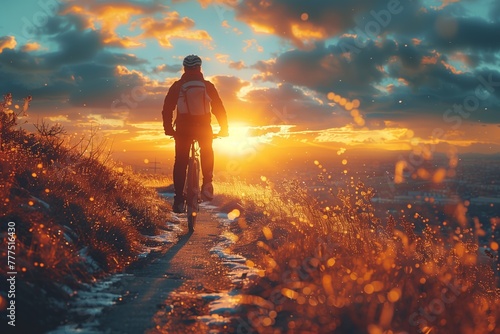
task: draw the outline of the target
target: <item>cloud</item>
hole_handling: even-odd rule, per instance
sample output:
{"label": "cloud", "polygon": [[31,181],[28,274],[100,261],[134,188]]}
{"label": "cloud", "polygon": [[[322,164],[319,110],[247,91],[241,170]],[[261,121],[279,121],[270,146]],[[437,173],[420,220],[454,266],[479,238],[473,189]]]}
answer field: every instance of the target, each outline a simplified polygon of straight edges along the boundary
{"label": "cloud", "polygon": [[235,7],[236,14],[238,19],[245,22],[256,31],[273,34],[289,40],[301,48],[316,41],[328,39],[356,26],[356,20],[368,11],[379,8],[383,9],[387,7],[388,0],[376,0],[372,1],[352,0],[327,1],[311,2],[299,0],[270,0],[263,2],[259,0],[241,1]]}
{"label": "cloud", "polygon": [[118,53],[104,50],[95,55],[94,61],[101,64],[112,65],[132,65],[136,66],[150,63],[147,60],[140,58],[133,54]]}
{"label": "cloud", "polygon": [[246,66],[244,62],[242,61],[230,61],[229,64],[229,68],[239,70],[246,68]]}
{"label": "cloud", "polygon": [[94,58],[98,52],[103,49],[103,46],[101,36],[98,31],[88,30],[84,31],[70,30],[60,34],[53,38],[59,45],[59,50],[46,55],[45,59],[48,67],[56,67],[60,64],[79,63],[79,62],[88,61]]}
{"label": "cloud", "polygon": [[[489,17],[479,17],[468,2],[445,1],[432,7],[422,0],[400,1],[401,11],[389,17],[384,17],[389,4],[397,0],[341,0],[337,1],[261,0],[238,1],[199,0],[208,11],[215,8],[221,19],[215,30],[225,36],[244,32],[239,50],[207,52],[204,60],[216,60],[233,70],[246,69],[235,76],[216,76],[211,78],[219,91],[228,112],[229,121],[246,123],[272,130],[271,125],[294,126],[298,140],[340,136],[339,129],[350,128],[358,140],[376,129],[377,136],[396,127],[410,128],[423,137],[430,137],[429,124],[449,130],[464,123],[499,124],[500,116],[497,112],[500,101],[500,41],[495,37],[500,28],[499,1],[481,2]],[[175,60],[185,41],[210,50],[214,41],[219,45],[221,36],[198,27],[198,23],[158,1],[76,0],[63,3],[61,11],[35,30],[35,38],[19,46],[14,36],[0,37],[0,90],[13,92],[17,96],[34,95],[39,114],[61,117],[62,109],[72,121],[90,118],[111,125],[120,120],[127,131],[136,131],[131,122],[161,122],[160,111],[164,96],[182,68],[180,64],[158,64],[157,59],[145,60],[139,48],[160,44]],[[347,100],[360,100],[360,105],[356,112],[327,97],[331,94]],[[234,29],[228,10],[234,10],[240,28],[245,23],[257,33]],[[280,37],[283,48],[273,50],[269,42],[277,39],[261,38],[263,33]],[[250,51],[262,52],[263,57],[248,61]],[[355,115],[364,122],[357,124]],[[321,133],[326,127],[334,130]]]}
{"label": "cloud", "polygon": [[[477,88],[482,91],[480,78],[491,78],[492,86],[500,82],[500,73],[492,68],[472,68],[466,63],[461,63],[459,59],[466,59],[463,53],[445,50],[441,52],[429,47],[427,41],[417,42],[403,37],[392,39],[387,38],[377,42],[369,40],[361,43],[356,37],[346,36],[327,46],[323,43],[316,43],[314,48],[291,50],[283,53],[276,58],[258,62],[251,66],[261,73],[253,79],[278,83],[286,83],[300,87],[305,87],[320,94],[326,95],[330,92],[352,99],[360,99],[362,110],[371,114],[368,118],[379,117],[383,120],[388,119],[398,119],[403,111],[408,118],[423,114],[441,118],[444,113],[455,104],[462,104],[467,96],[474,97]],[[486,99],[479,101],[481,106],[474,106],[474,113],[468,116],[468,120],[480,120],[484,122],[500,122],[500,116],[486,110],[499,104],[500,89],[494,87]],[[347,49],[345,45],[357,46],[357,49]]]}
{"label": "cloud", "polygon": [[29,42],[22,46],[21,51],[28,52],[36,51],[41,49],[41,45],[39,43],[35,42]]}
{"label": "cloud", "polygon": [[258,51],[259,52],[263,52],[263,47],[259,45],[256,39],[251,39],[247,40],[244,40],[245,46],[243,47],[243,51],[246,52],[251,49],[254,49]]}
{"label": "cloud", "polygon": [[[52,115],[59,113],[57,108],[69,110],[71,106],[94,108],[100,108],[103,114],[110,114],[114,112],[113,101],[121,101],[121,106],[131,109],[140,103],[145,105],[148,99],[156,95],[158,91],[165,91],[161,84],[149,78],[139,70],[129,70],[125,65],[140,65],[148,63],[132,55],[113,53],[101,50],[90,58],[82,57],[79,62],[68,56],[65,52],[55,53],[36,53],[19,50],[6,49],[0,55],[0,75],[3,79],[0,83],[0,90],[12,92],[16,96],[32,95],[37,106],[42,109],[48,108],[42,112]],[[136,98],[129,102],[130,97],[135,94]],[[57,63],[55,59],[60,59],[62,63]]]}
{"label": "cloud", "polygon": [[236,27],[231,27],[227,20],[223,20],[221,24],[221,27],[228,29],[231,29],[235,34],[240,35],[244,33]]}
{"label": "cloud", "polygon": [[[233,7],[237,4],[238,0],[198,0],[198,1],[201,5],[203,8],[207,8],[210,5],[217,6],[215,7],[220,7],[224,6]],[[181,0],[174,0],[174,2],[177,1],[183,1]],[[226,9],[221,9],[221,11],[224,10]]]}
{"label": "cloud", "polygon": [[233,100],[238,99],[238,95],[241,89],[250,85],[250,83],[239,78],[234,76],[214,76],[208,78],[216,87],[218,91],[221,98],[226,99]]}
{"label": "cloud", "polygon": [[369,143],[376,143],[384,145],[389,143],[399,149],[405,149],[409,144],[409,138],[407,136],[409,129],[399,127],[397,128],[385,128],[381,130],[357,129],[350,126],[343,127],[326,129],[318,132],[317,135],[313,140],[317,142],[332,142],[343,143],[353,145],[363,145]]}
{"label": "cloud", "polygon": [[492,1],[490,6],[491,6],[488,12],[489,12],[490,19],[493,21],[499,22],[500,20],[500,2],[496,1]]}
{"label": "cloud", "polygon": [[446,17],[437,17],[435,25],[435,31],[429,30],[427,32],[426,40],[432,47],[436,47],[440,50],[461,50],[468,49],[476,51],[496,51],[500,50],[500,39],[498,38],[498,32],[500,29],[500,22],[492,22],[483,18],[477,17],[455,17],[450,16]]}
{"label": "cloud", "polygon": [[[163,96],[168,89],[168,80],[161,82],[149,78],[145,73],[179,72],[181,65],[166,65],[147,70],[148,61],[130,53],[122,53],[114,51],[109,47],[120,48],[127,46],[122,42],[152,33],[155,23],[164,24],[156,33],[171,33],[166,38],[210,39],[201,31],[192,29],[195,22],[187,18],[181,18],[176,12],[171,12],[164,19],[156,21],[153,16],[165,11],[166,7],[158,4],[83,1],[67,3],[57,15],[49,17],[45,25],[41,26],[35,31],[37,42],[32,42],[16,48],[15,38],[6,36],[0,39],[2,47],[0,55],[0,90],[12,92],[16,96],[33,95],[39,113],[51,117],[60,117],[61,110],[68,110],[65,119],[80,119],[85,116],[85,111],[102,114],[109,118],[119,112],[122,118],[124,110],[130,117],[135,117],[136,111],[143,117],[158,117],[157,110],[161,108]],[[146,29],[133,36],[121,36],[118,32],[127,31],[118,29],[133,18]],[[41,48],[38,41],[51,46],[49,51]],[[112,23],[113,15],[116,15],[116,20]],[[140,15],[151,15],[145,18]]]}
{"label": "cloud", "polygon": [[[180,39],[197,40],[206,43],[213,39],[205,30],[194,30],[195,21],[187,17],[181,17],[177,11],[169,11],[168,7],[157,2],[149,3],[108,1],[110,2],[88,2],[68,5],[62,11],[62,15],[72,15],[79,18],[83,29],[89,29],[100,32],[103,45],[125,48],[144,47],[144,38],[155,38],[162,47],[172,48],[172,39]],[[130,25],[130,35],[123,35],[123,31],[118,28]],[[139,33],[134,31],[139,28]]]}
{"label": "cloud", "polygon": [[251,117],[248,113],[247,104],[240,99],[239,95],[242,90],[249,87],[250,83],[234,76],[215,76],[208,78],[215,86],[222,100],[228,115],[230,122],[239,121],[245,121]]}
{"label": "cloud", "polygon": [[351,122],[351,118],[348,113],[340,113],[334,109],[329,105],[325,104],[318,98],[314,92],[304,90],[289,83],[279,85],[275,88],[255,89],[249,90],[243,97],[250,107],[254,118],[262,125],[279,124],[291,124],[296,125],[298,129],[313,129],[328,126],[334,127],[338,126],[342,126]]}
{"label": "cloud", "polygon": [[127,36],[120,36],[117,31],[120,26],[130,23],[132,17],[142,15],[150,15],[162,10],[166,10],[166,7],[157,3],[143,4],[145,3],[124,2],[112,1],[110,2],[87,2],[76,4],[68,4],[62,11],[62,15],[66,15],[71,14],[76,15],[82,19],[83,27],[88,29],[99,30],[103,36],[102,40],[103,44],[119,47],[137,47],[143,45],[138,38]]}
{"label": "cloud", "polygon": [[46,62],[44,58],[35,57],[30,53],[16,49],[5,48],[0,55],[0,72],[8,72],[12,73],[16,72],[21,75],[26,74],[30,74],[39,73],[47,70]]}
{"label": "cloud", "polygon": [[149,113],[152,108],[161,109],[162,99],[168,88],[165,83],[153,80],[144,73],[138,70],[130,69],[122,65],[112,66],[93,64],[82,64],[72,68],[76,87],[71,92],[69,99],[69,103],[74,106],[80,106],[84,105],[88,107],[99,108],[101,114],[111,114],[118,111],[139,112],[144,115]]}
{"label": "cloud", "polygon": [[490,14],[500,12],[500,5],[494,1],[482,1],[482,7],[489,7],[490,19],[483,18],[471,11],[468,3],[446,0],[441,7],[429,7],[422,1],[379,0],[375,1],[329,1],[311,2],[296,0],[272,0],[264,1],[252,0],[238,3],[235,7],[237,18],[251,26],[257,31],[275,35],[291,42],[299,49],[313,49],[318,42],[324,43],[331,38],[350,39],[351,41],[340,46],[347,52],[354,50],[364,52],[364,45],[371,42],[384,43],[390,39],[399,44],[414,40],[418,40],[425,44],[429,52],[434,50],[447,55],[452,52],[463,52],[471,62],[493,66],[498,62],[498,55],[494,56],[500,48],[500,39],[495,37],[500,29],[500,22],[498,15]]}
{"label": "cloud", "polygon": [[224,54],[216,53],[215,58],[216,56],[217,61],[219,61],[221,63],[228,63],[229,61],[229,59],[230,55],[228,54]]}
{"label": "cloud", "polygon": [[165,64],[163,64],[158,66],[153,69],[153,73],[157,74],[164,73],[176,73],[181,71],[182,69],[182,65],[180,64],[171,65]]}
{"label": "cloud", "polygon": [[352,122],[351,116],[346,112],[341,113],[337,112],[330,106],[323,103],[314,92],[301,89],[289,84],[281,84],[274,88],[261,88],[254,86],[249,82],[235,76],[214,76],[208,78],[216,87],[227,111],[229,122],[234,124],[239,122],[256,126],[287,125],[294,125],[300,129],[311,128],[320,128],[326,125],[335,126],[342,126]]}
{"label": "cloud", "polygon": [[[63,17],[57,16],[49,19],[47,25],[40,28],[38,32],[39,40],[44,40],[53,45],[52,49],[57,51],[45,52],[40,49],[36,50],[38,42],[28,44],[20,50],[12,50],[8,54],[3,53],[0,62],[8,69],[20,71],[21,73],[32,72],[42,72],[57,69],[65,65],[79,63],[92,60],[103,49],[102,36],[98,31],[83,29],[79,23],[79,19],[72,16],[68,17]],[[61,30],[55,30],[57,26]]]}
{"label": "cloud", "polygon": [[17,42],[14,36],[2,36],[4,37],[0,37],[0,53],[2,53],[4,49],[13,49],[16,47],[17,43]]}
{"label": "cloud", "polygon": [[354,56],[349,63],[343,56],[339,46],[327,46],[318,43],[313,50],[293,50],[283,53],[275,59],[257,62],[252,67],[261,71],[262,75],[259,79],[276,82],[286,82],[293,85],[302,86],[325,94],[331,91],[347,96],[364,94],[377,93],[373,84],[381,81],[386,76],[380,66],[384,64],[383,53],[395,48],[395,44],[389,42],[379,46],[372,44],[366,47],[367,51]]}
{"label": "cloud", "polygon": [[149,17],[143,18],[131,26],[139,26],[143,31],[140,38],[155,38],[161,46],[168,48],[174,47],[173,46],[170,40],[175,38],[200,41],[206,44],[212,40],[212,38],[208,32],[204,30],[193,30],[195,23],[192,19],[185,17],[181,18],[178,12],[168,12],[166,16],[159,20]]}

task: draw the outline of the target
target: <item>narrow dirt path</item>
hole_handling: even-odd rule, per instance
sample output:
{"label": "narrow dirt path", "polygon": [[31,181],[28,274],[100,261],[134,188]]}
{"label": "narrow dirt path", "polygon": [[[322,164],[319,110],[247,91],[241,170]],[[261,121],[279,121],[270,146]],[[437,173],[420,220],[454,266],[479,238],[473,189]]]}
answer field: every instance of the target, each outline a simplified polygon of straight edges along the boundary
{"label": "narrow dirt path", "polygon": [[[114,292],[124,296],[120,302],[106,310],[98,320],[100,324],[100,329],[105,333],[135,334],[146,333],[216,333],[235,332],[231,328],[231,319],[226,318],[224,314],[210,314],[210,302],[218,298],[218,294],[224,293],[232,289],[232,284],[227,275],[227,268],[222,264],[222,260],[210,250],[218,243],[221,232],[220,224],[211,213],[202,209],[199,215],[196,230],[193,234],[183,234],[177,243],[151,263],[144,267],[133,271],[123,279]],[[183,217],[182,227],[187,231],[187,226]]]}

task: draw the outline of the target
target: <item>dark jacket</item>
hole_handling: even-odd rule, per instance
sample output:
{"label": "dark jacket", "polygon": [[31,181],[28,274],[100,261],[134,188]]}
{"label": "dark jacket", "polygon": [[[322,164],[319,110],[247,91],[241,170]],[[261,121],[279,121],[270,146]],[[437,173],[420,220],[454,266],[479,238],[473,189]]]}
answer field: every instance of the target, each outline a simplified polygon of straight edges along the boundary
{"label": "dark jacket", "polygon": [[[184,73],[179,80],[175,82],[170,88],[165,98],[162,112],[164,129],[166,130],[172,127],[173,113],[177,105],[178,98],[182,84],[188,81],[197,80],[205,82],[207,93],[211,99],[211,111],[215,116],[222,130],[228,128],[226,111],[223,104],[214,85],[209,81],[204,79],[202,72],[195,72],[193,73]],[[176,123],[176,132],[180,133],[193,127],[199,127],[201,128],[210,127],[211,119],[211,114],[197,116],[177,114]]]}

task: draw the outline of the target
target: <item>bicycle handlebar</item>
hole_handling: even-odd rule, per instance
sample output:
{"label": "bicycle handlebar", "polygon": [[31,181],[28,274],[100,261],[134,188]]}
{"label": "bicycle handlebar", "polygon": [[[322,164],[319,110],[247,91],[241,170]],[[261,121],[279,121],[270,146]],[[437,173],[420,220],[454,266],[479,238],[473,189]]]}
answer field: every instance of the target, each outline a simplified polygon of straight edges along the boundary
{"label": "bicycle handlebar", "polygon": [[[222,138],[225,136],[219,136],[219,135],[214,133],[212,136],[214,136],[211,138],[216,139]],[[175,135],[169,135],[170,140],[171,139],[175,139]]]}

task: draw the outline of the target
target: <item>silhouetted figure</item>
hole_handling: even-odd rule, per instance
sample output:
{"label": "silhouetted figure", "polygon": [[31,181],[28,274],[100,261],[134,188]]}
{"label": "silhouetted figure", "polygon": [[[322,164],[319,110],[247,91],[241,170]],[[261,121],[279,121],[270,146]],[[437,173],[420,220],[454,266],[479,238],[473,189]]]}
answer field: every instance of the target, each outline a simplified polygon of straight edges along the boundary
{"label": "silhouetted figure", "polygon": [[[175,159],[173,175],[175,193],[173,211],[179,213],[184,212],[184,200],[183,192],[191,142],[195,138],[200,144],[201,168],[203,177],[202,190],[202,195],[205,200],[213,200],[213,184],[214,153],[212,148],[213,134],[211,124],[211,112],[215,115],[221,129],[217,136],[223,137],[228,135],[228,128],[226,111],[215,87],[210,81],[204,79],[201,69],[202,60],[196,55],[189,55],[183,59],[184,73],[180,79],[173,84],[166,95],[162,112],[165,135],[175,137]],[[173,112],[177,107],[177,115],[175,121],[175,131],[173,127]]]}

